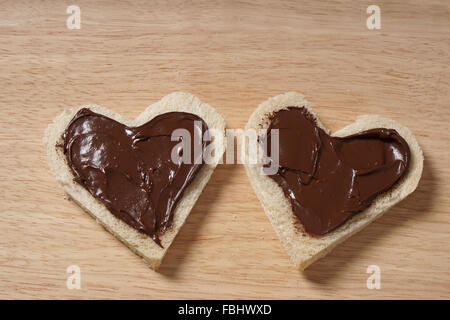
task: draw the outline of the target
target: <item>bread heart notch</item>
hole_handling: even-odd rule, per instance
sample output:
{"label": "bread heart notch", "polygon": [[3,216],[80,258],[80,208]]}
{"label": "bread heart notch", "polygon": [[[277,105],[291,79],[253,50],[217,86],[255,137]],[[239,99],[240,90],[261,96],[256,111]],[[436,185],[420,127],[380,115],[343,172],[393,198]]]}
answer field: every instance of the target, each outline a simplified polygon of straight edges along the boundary
{"label": "bread heart notch", "polygon": [[[377,116],[369,115],[359,117],[356,122],[331,135],[322,124],[301,94],[291,92],[271,98],[259,106],[250,117],[246,128],[255,130],[266,129],[268,133],[258,138],[270,151],[270,133],[276,128],[279,140],[279,158],[274,160],[269,157],[270,162],[275,162],[278,171],[269,175],[260,174],[269,164],[251,164],[244,162],[252,185],[272,225],[294,264],[302,270],[332,250],[335,246],[363,228],[416,189],[422,173],[423,163],[422,152],[415,138],[409,130],[394,121]],[[249,152],[247,145],[244,154]]]}
{"label": "bread heart notch", "polygon": [[[176,92],[168,95],[148,108],[132,122],[107,109],[97,105],[88,105],[65,111],[61,114],[47,127],[44,137],[49,165],[63,189],[74,201],[95,218],[106,229],[147,262],[152,269],[157,270],[168,248],[182,226],[209,179],[225,149],[225,120],[210,106],[202,102],[196,97],[187,93]],[[174,140],[172,134],[175,129],[192,136],[190,152],[196,157],[189,162],[173,162],[172,151],[176,150],[182,154],[185,150],[176,147],[184,137]],[[202,137],[206,130],[214,132],[214,137],[209,142],[200,138],[199,152],[194,153],[195,145],[193,137],[197,134]],[[206,146],[216,155],[205,163],[203,158]]]}

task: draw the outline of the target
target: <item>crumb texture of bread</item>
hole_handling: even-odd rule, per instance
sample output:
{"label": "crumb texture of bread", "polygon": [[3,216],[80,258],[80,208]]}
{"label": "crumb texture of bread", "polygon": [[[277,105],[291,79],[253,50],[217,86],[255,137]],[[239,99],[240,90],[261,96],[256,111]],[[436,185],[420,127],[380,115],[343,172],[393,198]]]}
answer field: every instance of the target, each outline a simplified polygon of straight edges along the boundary
{"label": "crumb texture of bread", "polygon": [[214,129],[217,134],[212,142],[216,155],[215,159],[219,159],[225,150],[225,122],[222,116],[212,107],[191,94],[180,92],[175,92],[166,96],[159,101],[150,106],[134,120],[129,120],[112,111],[97,105],[86,105],[64,111],[46,128],[43,140],[47,153],[49,167],[64,190],[75,202],[93,217],[107,230],[143,259],[152,269],[157,270],[166,252],[183,224],[208,181],[219,160],[204,165],[195,178],[185,190],[183,197],[179,200],[175,209],[172,227],[159,237],[164,248],[159,247],[150,237],[139,232],[109,212],[107,208],[84,188],[73,180],[73,175],[60,148],[55,147],[73,117],[81,108],[88,108],[95,112],[103,115],[129,126],[139,126],[164,113],[177,111],[191,113],[201,117],[206,123],[209,129]]}
{"label": "crumb texture of bread", "polygon": [[[405,139],[409,146],[411,154],[409,167],[405,175],[391,190],[378,196],[367,209],[355,215],[335,230],[320,237],[315,237],[300,231],[295,224],[295,218],[289,200],[285,197],[281,187],[268,176],[261,174],[261,164],[250,164],[244,162],[250,181],[261,204],[284,248],[297,268],[303,270],[315,261],[329,253],[334,247],[365,227],[379,217],[390,208],[413,192],[418,184],[422,174],[424,160],[422,151],[417,141],[409,129],[392,120],[375,115],[364,115],[357,118],[355,122],[335,132],[332,136],[346,136],[374,128],[389,128],[394,129]],[[329,133],[318,118],[303,95],[295,92],[289,92],[271,98],[260,104],[251,116],[245,129],[267,129],[270,123],[268,116],[274,112],[292,106],[305,107],[315,119],[319,127]],[[246,145],[243,154],[248,160],[248,145]]]}

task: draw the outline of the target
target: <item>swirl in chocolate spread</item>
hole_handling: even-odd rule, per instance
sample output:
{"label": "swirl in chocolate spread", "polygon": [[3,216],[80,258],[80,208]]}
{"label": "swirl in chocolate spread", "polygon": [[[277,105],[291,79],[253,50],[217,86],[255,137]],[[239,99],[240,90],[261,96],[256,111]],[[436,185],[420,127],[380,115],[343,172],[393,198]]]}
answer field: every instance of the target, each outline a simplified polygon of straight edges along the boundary
{"label": "swirl in chocolate spread", "polygon": [[[165,113],[138,127],[130,127],[85,108],[78,111],[62,135],[62,147],[69,166],[74,176],[74,180],[85,188],[97,199],[103,203],[110,212],[140,232],[149,235],[158,245],[162,247],[159,237],[171,227],[175,208],[187,186],[193,181],[203,164],[203,152],[209,141],[194,141],[194,130],[198,130],[200,138],[207,129],[207,124],[199,117],[190,113],[178,112]],[[175,129],[186,129],[191,137],[191,163],[174,163],[171,159],[172,148],[177,147],[179,155],[183,154],[181,138],[177,141],[171,141],[171,135]],[[201,154],[194,154],[194,143],[202,143]]]}
{"label": "swirl in chocolate spread", "polygon": [[[316,122],[304,107],[290,107],[276,112],[270,116],[270,124],[266,136],[261,138],[261,143],[271,151],[271,129],[279,129],[279,152],[278,173],[268,176],[279,185],[290,202],[294,213],[299,219],[304,230],[311,235],[323,235],[337,228],[354,215],[369,207],[374,199],[380,194],[389,190],[405,173],[409,165],[410,151],[407,143],[395,130],[383,128],[372,129],[345,137],[333,137],[317,126]],[[273,161],[269,155],[269,161]]]}

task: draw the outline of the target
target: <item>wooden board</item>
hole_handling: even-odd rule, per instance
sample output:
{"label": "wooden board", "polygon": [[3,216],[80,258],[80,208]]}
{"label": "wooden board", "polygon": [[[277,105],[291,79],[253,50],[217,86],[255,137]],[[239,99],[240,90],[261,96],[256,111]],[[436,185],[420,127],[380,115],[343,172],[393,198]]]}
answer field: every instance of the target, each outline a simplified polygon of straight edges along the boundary
{"label": "wooden board", "polygon": [[[241,2],[237,1],[125,2],[72,1],[81,8],[81,30],[71,30],[66,27],[68,1],[3,1],[0,13],[0,210],[0,298],[272,298],[276,299],[343,298],[450,298],[450,238],[449,101],[450,1],[374,1],[381,9],[381,30],[368,30],[366,24],[368,2],[282,1]],[[133,119],[150,104],[172,91],[188,91],[214,106],[226,119],[229,128],[242,128],[255,107],[270,96],[289,91],[303,92],[327,127],[334,131],[352,122],[358,115],[372,113],[397,120],[414,132],[424,151],[425,161],[423,176],[417,191],[370,226],[302,273],[293,267],[281,246],[252,189],[241,165],[221,165],[216,171],[165,258],[159,273],[155,273],[72,202],[67,201],[48,168],[41,138],[48,123],[66,107],[95,102]],[[368,265],[378,265],[381,270],[381,290],[369,290],[366,286]],[[77,264],[81,270],[81,290],[68,290],[66,267]]]}

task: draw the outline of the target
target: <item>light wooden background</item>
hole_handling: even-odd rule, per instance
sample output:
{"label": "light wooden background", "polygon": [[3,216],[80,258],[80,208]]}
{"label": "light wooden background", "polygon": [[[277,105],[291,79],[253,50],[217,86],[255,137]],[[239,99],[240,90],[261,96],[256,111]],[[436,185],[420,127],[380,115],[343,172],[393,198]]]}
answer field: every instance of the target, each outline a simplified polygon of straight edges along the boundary
{"label": "light wooden background", "polygon": [[[294,298],[450,298],[449,243],[450,239],[449,102],[450,1],[259,1],[156,1],[51,1],[35,2],[14,0],[0,2],[0,298]],[[214,106],[225,118],[229,128],[242,128],[256,106],[271,96],[288,91],[303,92],[325,124],[334,131],[352,122],[358,115],[372,113],[397,120],[414,132],[425,153],[424,173],[417,191],[363,231],[338,247],[333,253],[312,266],[303,274],[293,267],[270,225],[240,165],[221,165],[216,171],[165,258],[159,273],[154,272],[74,204],[66,200],[48,168],[41,140],[46,125],[67,106],[97,103],[133,119],[150,104],[172,91],[188,91]],[[381,7],[382,30],[370,32],[366,27],[366,9],[372,3]],[[66,29],[66,7],[76,3],[81,9],[81,30]],[[381,290],[366,289],[367,266],[373,264],[381,267]],[[66,268],[73,263],[81,268],[81,290],[68,290]]]}

